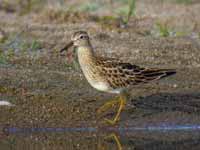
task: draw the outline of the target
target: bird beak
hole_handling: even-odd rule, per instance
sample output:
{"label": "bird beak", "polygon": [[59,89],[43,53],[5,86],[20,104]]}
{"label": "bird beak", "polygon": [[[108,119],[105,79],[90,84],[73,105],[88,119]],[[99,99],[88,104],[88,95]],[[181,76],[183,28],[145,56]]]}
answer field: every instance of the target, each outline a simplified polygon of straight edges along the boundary
{"label": "bird beak", "polygon": [[74,45],[73,42],[74,41],[70,41],[65,47],[60,50],[60,53],[64,52],[63,51],[67,50]]}

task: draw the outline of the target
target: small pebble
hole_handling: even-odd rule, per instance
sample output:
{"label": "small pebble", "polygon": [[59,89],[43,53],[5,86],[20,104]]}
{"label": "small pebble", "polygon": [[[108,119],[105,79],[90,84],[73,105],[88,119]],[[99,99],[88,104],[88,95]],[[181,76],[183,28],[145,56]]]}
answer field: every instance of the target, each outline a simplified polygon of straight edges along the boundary
{"label": "small pebble", "polygon": [[7,101],[1,100],[0,102],[0,106],[14,106],[14,105]]}

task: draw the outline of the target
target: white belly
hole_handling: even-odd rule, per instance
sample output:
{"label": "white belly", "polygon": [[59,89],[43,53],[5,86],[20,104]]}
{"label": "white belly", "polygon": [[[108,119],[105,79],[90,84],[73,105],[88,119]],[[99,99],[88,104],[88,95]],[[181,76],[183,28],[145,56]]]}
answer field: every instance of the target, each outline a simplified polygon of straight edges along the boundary
{"label": "white belly", "polygon": [[90,83],[92,87],[96,88],[98,90],[106,92],[111,93],[119,94],[123,89],[119,88],[120,89],[112,89],[107,83],[103,82],[99,82],[91,83],[89,80],[89,84]]}
{"label": "white belly", "polygon": [[101,91],[108,91],[109,89],[109,87],[106,83],[102,82],[97,82],[93,83],[89,82],[91,85],[93,87]]}

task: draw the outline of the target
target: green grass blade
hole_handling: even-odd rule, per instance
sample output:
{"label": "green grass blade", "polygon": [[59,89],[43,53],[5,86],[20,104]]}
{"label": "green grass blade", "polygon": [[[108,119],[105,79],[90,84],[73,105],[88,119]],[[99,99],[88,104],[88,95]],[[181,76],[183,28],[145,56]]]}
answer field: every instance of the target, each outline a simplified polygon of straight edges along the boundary
{"label": "green grass blade", "polygon": [[136,0],[129,0],[129,11],[128,11],[126,23],[128,23],[129,20],[131,16],[135,16],[136,4]]}

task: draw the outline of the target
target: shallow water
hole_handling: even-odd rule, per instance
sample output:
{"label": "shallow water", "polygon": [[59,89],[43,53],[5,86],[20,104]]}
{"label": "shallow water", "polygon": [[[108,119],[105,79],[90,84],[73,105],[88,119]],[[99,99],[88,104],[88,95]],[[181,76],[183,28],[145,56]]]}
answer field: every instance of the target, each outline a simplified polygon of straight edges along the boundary
{"label": "shallow water", "polygon": [[28,128],[6,127],[3,128],[3,132],[1,134],[1,138],[0,147],[5,150],[18,149],[26,150],[27,149],[58,149],[62,150],[67,149],[85,149],[92,150],[97,149],[101,150],[130,149],[137,149],[158,150],[162,149],[167,150],[176,150],[180,149],[182,150],[186,150],[190,148],[197,149],[200,147],[200,141],[199,143],[200,135],[200,125],[161,125],[157,126],[135,127],[128,126],[124,127],[107,127],[103,128],[89,127],[80,127],[46,128],[40,127]]}

